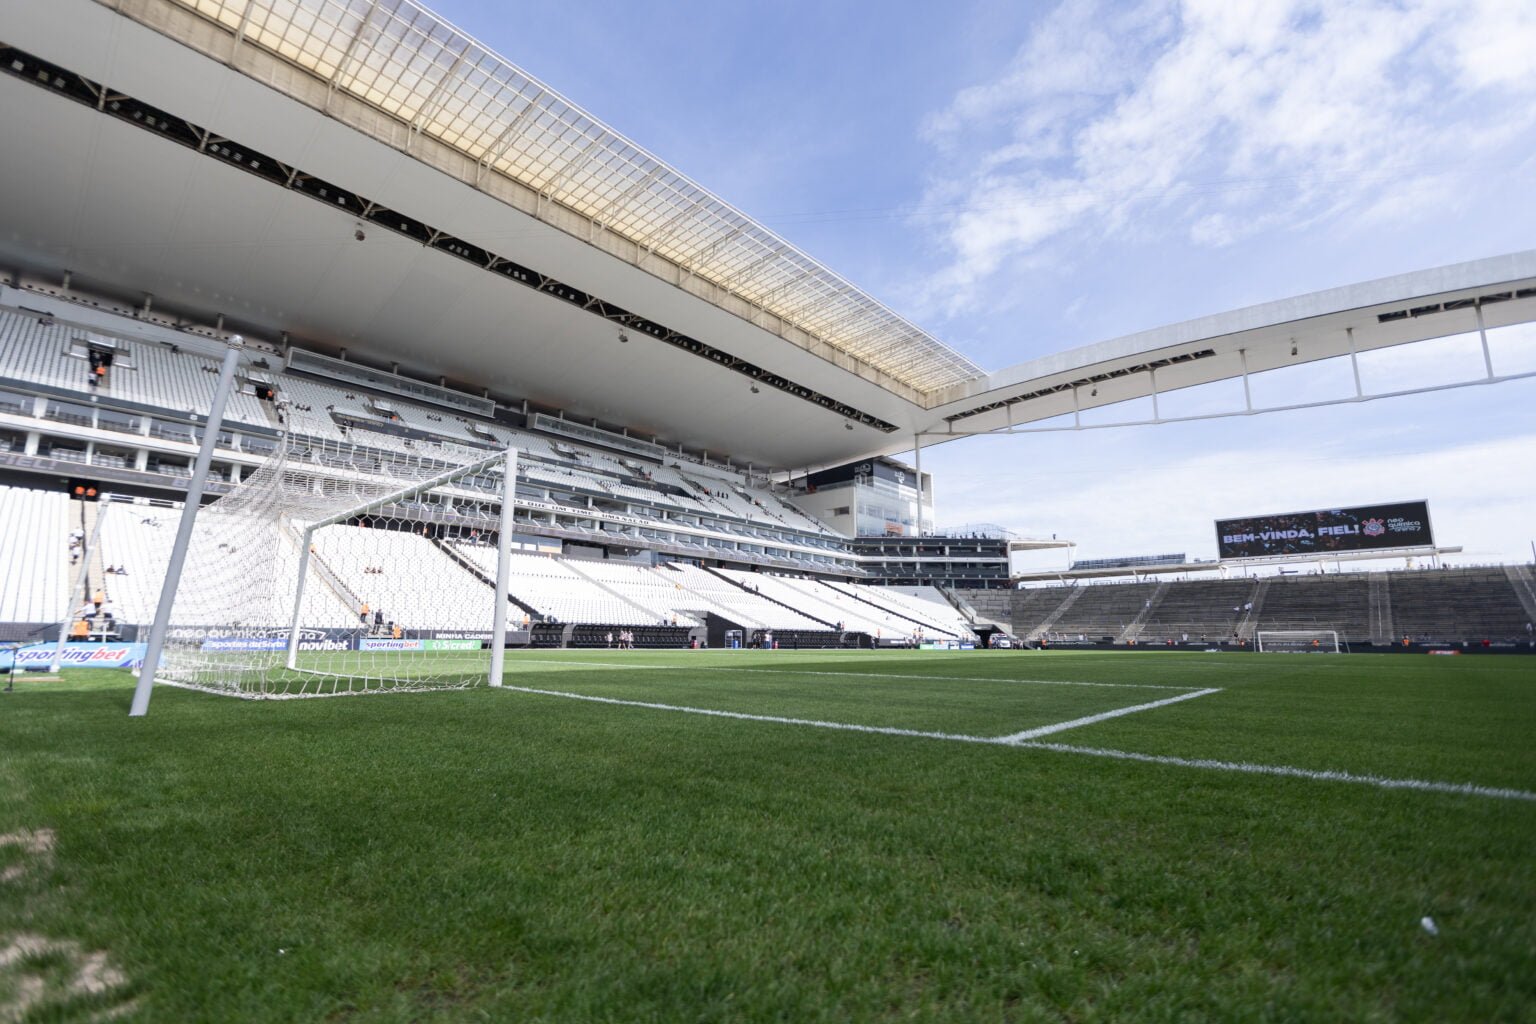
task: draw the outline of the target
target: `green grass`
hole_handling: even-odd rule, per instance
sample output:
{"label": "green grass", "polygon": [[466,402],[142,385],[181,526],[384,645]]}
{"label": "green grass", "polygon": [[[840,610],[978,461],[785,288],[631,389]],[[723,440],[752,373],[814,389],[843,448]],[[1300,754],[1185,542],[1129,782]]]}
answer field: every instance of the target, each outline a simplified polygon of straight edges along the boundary
{"label": "green grass", "polygon": [[[125,673],[81,670],[52,683],[25,676],[0,701],[0,835],[51,829],[51,853],[0,843],[0,934],[0,954],[23,933],[52,945],[0,970],[0,1021],[25,998],[35,1020],[78,1019],[126,1007],[126,1020],[229,1021],[1536,1020],[1536,802],[1112,760],[1075,753],[805,727],[491,690],[252,703],[159,687],[148,719],[126,717],[133,680]],[[1536,791],[1536,659],[1174,654],[603,652],[509,656],[508,683],[604,698],[992,737],[1188,692],[1140,687],[1220,688],[1222,692],[1054,734],[1051,743]],[[87,954],[99,950],[122,979],[96,995],[72,989]],[[1054,686],[1028,680],[1134,684],[1135,688]]]}

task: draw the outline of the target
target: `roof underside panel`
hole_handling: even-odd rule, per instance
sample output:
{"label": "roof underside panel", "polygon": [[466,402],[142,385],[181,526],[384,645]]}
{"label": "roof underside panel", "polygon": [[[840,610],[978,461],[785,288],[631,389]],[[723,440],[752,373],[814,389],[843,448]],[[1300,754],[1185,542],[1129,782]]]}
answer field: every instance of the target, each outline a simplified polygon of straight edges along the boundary
{"label": "roof underside panel", "polygon": [[461,151],[490,172],[498,172],[575,211],[600,229],[615,232],[925,395],[983,376],[980,368],[725,202],[580,110],[558,94],[412,0],[174,0],[221,25],[246,43],[256,44],[432,138]]}

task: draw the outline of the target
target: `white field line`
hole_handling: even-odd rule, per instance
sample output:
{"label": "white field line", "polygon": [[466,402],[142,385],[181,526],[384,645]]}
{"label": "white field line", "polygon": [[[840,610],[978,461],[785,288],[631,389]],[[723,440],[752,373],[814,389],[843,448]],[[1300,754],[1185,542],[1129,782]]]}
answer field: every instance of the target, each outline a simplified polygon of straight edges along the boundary
{"label": "white field line", "polygon": [[1361,784],[1387,789],[1400,789],[1521,801],[1536,802],[1536,792],[1509,788],[1419,779],[1402,779],[1334,770],[1319,770],[1280,765],[1270,765],[1209,759],[1195,759],[1053,743],[1024,742],[1016,745],[1022,749],[1034,749],[1161,765],[1293,778]]}
{"label": "white field line", "polygon": [[1027,730],[1000,738],[1000,743],[1019,744],[1044,736],[1156,708],[1199,697],[1221,692],[1221,688],[1209,688],[1137,705],[1114,709],[1101,713]]}
{"label": "white field line", "polygon": [[819,676],[860,677],[880,679],[990,683],[1076,686],[1102,688],[1123,688],[1186,691],[1193,687],[1161,684],[1109,683],[1105,682],[1034,679],[1019,679],[988,677],[968,677],[937,675],[922,675],[891,673],[872,673],[764,668],[741,668],[733,670],[739,672],[769,672]]}
{"label": "white field line", "polygon": [[757,714],[613,698],[503,684],[502,689],[506,690],[613,705],[677,712],[724,718],[848,731],[996,745],[999,741],[995,738],[848,723]]}
{"label": "white field line", "polygon": [[773,673],[783,675],[840,677],[876,680],[901,680],[1071,686],[1101,688],[1188,691],[1196,687],[1161,684],[1112,683],[1091,681],[949,676],[814,670],[800,670],[792,668],[756,668],[729,666],[717,663],[690,666],[595,662],[580,662],[548,659],[518,658],[520,664],[555,665],[570,669],[589,668],[642,671],[709,671],[717,673]]}
{"label": "white field line", "polygon": [[732,719],[865,733],[931,739],[1090,756],[1166,766],[1365,785],[1387,789],[1396,789],[1529,802],[1536,802],[1536,791],[1429,780],[1403,779],[1338,771],[1204,759],[1194,759],[1026,740],[1010,742],[1008,737],[986,737],[755,714],[621,699],[504,684],[504,690],[604,704],[635,707]]}

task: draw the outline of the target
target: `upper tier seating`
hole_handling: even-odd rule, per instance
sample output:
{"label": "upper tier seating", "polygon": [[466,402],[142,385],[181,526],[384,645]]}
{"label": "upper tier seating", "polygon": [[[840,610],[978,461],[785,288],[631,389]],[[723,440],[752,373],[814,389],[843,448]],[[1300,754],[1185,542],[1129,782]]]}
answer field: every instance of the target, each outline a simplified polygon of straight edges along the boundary
{"label": "upper tier seating", "polygon": [[[412,401],[252,364],[254,358],[241,369],[245,376],[278,389],[276,403],[262,402],[242,388],[232,393],[225,417],[236,431],[239,424],[285,429],[302,438],[363,445],[384,452],[451,456],[461,444],[482,450],[489,444],[511,444],[520,451],[521,475],[534,496],[586,513],[589,499],[599,502],[599,510],[660,520],[666,509],[682,518],[661,528],[686,527],[691,519],[750,544],[819,546],[836,535],[777,496],[749,485],[747,475],[726,466],[689,463],[682,454],[668,466],[613,453],[569,439],[555,439]],[[73,330],[18,314],[0,313],[0,374],[105,399],[131,401],[181,415],[206,413],[217,385],[216,362],[163,345],[132,341],[98,387],[91,387],[90,361],[69,354]],[[738,553],[730,541],[700,538],[693,543],[698,554],[750,560],[782,567],[836,569],[832,554],[780,550],[771,555]],[[640,539],[635,526],[609,523],[602,526],[559,524],[561,534],[586,531],[596,538]],[[191,453],[162,454],[151,451],[148,468],[167,476],[187,477]],[[86,461],[86,439],[47,439],[43,454],[62,460]],[[151,430],[157,438],[195,442],[194,429],[169,417]],[[438,436],[408,438],[393,432],[336,422],[333,413]],[[129,456],[108,450],[98,454],[95,465],[131,468]],[[144,433],[133,421],[148,422],[140,413],[117,413],[129,425],[124,434]],[[35,402],[23,397],[12,413],[30,417]],[[241,449],[259,453],[264,441],[250,434]],[[57,422],[74,424],[64,409]],[[12,448],[26,439],[12,437],[5,443]]]}
{"label": "upper tier seating", "polygon": [[[217,363],[188,353],[174,352],[165,346],[147,343],[127,344],[124,357],[111,367],[98,386],[91,386],[91,364],[83,357],[70,354],[71,340],[85,336],[80,330],[58,323],[47,325],[30,316],[0,310],[0,375],[88,394],[93,393],[183,413],[207,413],[217,386]],[[228,420],[261,424],[267,421],[254,397],[236,392],[231,395],[225,412]]]}

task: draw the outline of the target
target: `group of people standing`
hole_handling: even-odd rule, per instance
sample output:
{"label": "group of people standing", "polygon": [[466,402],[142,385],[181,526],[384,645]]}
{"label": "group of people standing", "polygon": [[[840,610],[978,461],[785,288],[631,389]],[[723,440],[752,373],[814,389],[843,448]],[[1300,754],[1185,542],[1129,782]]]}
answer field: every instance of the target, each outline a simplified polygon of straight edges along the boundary
{"label": "group of people standing", "polygon": [[616,633],[612,631],[606,632],[605,639],[609,648],[631,649],[635,647],[633,630],[621,630]]}
{"label": "group of people standing", "polygon": [[[393,620],[386,622],[383,609],[372,609],[365,600],[361,605],[359,611],[360,624],[369,628],[369,635],[375,637],[387,637],[395,639],[401,639],[403,635],[403,629]],[[372,622],[370,627],[370,612],[372,616]]]}

